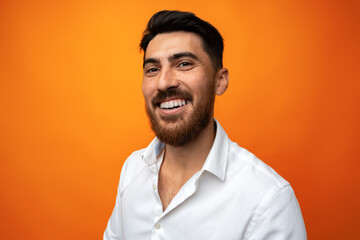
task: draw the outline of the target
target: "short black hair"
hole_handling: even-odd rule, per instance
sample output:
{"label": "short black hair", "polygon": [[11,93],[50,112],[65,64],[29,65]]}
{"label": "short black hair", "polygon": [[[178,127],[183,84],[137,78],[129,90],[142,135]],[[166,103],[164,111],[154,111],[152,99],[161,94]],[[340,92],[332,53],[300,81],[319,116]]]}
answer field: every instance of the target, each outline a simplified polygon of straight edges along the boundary
{"label": "short black hair", "polygon": [[204,51],[209,55],[214,69],[217,70],[223,68],[222,58],[223,60],[223,50],[224,48],[223,39],[221,35],[217,29],[209,23],[199,18],[190,12],[172,11],[167,10],[163,10],[158,12],[151,17],[144,32],[140,44],[140,49],[144,51],[144,56],[149,43],[157,34],[164,33],[168,33],[178,31],[192,32],[200,36],[202,40]]}

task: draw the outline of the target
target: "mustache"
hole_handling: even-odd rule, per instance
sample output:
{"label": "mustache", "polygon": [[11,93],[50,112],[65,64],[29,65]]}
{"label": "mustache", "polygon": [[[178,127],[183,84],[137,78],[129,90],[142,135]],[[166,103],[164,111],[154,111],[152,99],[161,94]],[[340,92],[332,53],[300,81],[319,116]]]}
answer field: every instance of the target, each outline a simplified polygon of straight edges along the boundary
{"label": "mustache", "polygon": [[192,101],[192,96],[189,92],[176,88],[171,88],[165,91],[159,91],[156,95],[152,100],[151,102],[153,106],[156,106],[167,99],[172,98],[178,98],[185,99],[189,101]]}

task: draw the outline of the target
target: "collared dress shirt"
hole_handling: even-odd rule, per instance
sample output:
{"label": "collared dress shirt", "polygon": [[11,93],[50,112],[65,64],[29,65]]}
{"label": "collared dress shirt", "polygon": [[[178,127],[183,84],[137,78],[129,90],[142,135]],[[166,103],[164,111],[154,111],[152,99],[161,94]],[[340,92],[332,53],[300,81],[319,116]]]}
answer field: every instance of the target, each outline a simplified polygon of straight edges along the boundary
{"label": "collared dress shirt", "polygon": [[158,192],[158,186],[159,170],[163,160],[163,151],[161,151],[165,145],[156,138],[150,144],[147,148],[132,153],[123,165],[114,209],[104,234],[104,240],[220,240],[235,240],[245,239],[258,240],[273,239],[300,240],[307,239],[305,227],[300,208],[292,188],[289,183],[268,166],[249,152],[230,140],[220,124],[216,121],[216,136],[212,147],[201,170],[191,177],[183,186],[164,211]]}

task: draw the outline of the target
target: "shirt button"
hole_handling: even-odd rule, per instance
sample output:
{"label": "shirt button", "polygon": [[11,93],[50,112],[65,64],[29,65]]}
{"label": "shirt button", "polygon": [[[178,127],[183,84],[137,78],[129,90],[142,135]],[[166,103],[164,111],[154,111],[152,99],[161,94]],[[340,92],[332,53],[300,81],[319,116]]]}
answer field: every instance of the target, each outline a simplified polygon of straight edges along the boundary
{"label": "shirt button", "polygon": [[156,190],[156,184],[153,184],[152,188],[153,186],[153,190]]}
{"label": "shirt button", "polygon": [[156,223],[158,224],[155,224],[155,228],[158,229],[160,229],[160,224]]}

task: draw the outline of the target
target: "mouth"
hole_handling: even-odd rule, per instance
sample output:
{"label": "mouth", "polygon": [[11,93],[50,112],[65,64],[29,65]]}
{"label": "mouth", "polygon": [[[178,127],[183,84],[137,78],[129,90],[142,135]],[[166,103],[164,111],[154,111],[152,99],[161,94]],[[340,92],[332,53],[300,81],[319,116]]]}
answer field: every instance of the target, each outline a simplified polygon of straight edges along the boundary
{"label": "mouth", "polygon": [[172,100],[167,100],[160,103],[159,105],[160,109],[166,110],[170,110],[180,108],[188,104],[190,101],[183,99],[170,99]]}
{"label": "mouth", "polygon": [[174,99],[169,99],[161,102],[157,104],[158,110],[159,108],[160,114],[164,117],[173,117],[178,116],[183,113],[190,102],[191,101],[184,99],[180,98],[176,98]]}
{"label": "mouth", "polygon": [[187,91],[176,88],[177,89],[173,88],[163,92],[161,91],[158,92],[151,101],[151,106],[152,104],[154,111],[156,108],[159,112],[160,116],[164,119],[164,118],[168,119],[169,117],[172,118],[177,118],[186,111],[187,107],[192,103],[193,98],[191,94],[192,93],[187,92]]}

